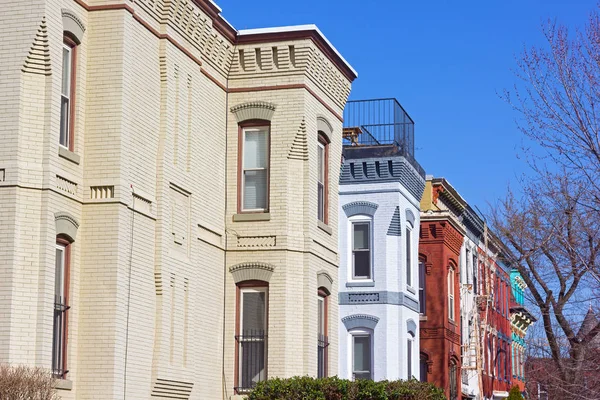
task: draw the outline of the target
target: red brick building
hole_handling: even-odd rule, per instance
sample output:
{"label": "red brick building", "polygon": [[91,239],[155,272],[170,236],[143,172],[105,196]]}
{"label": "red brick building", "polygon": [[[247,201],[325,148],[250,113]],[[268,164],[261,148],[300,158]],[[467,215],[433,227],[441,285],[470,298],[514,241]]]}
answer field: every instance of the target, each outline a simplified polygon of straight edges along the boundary
{"label": "red brick building", "polygon": [[421,364],[421,379],[429,381],[444,389],[449,400],[458,400],[461,392],[461,353],[460,320],[459,257],[464,235],[458,216],[465,203],[444,179],[428,179],[421,204],[421,217],[419,250],[420,256],[420,303],[421,308],[420,329]]}

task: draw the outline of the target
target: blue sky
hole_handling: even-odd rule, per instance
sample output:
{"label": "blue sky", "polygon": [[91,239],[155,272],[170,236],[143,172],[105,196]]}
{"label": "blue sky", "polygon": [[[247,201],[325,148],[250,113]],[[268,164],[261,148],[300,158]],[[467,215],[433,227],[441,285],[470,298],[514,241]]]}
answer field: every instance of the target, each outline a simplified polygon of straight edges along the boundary
{"label": "blue sky", "polygon": [[516,80],[511,69],[515,68],[515,58],[525,46],[544,45],[540,26],[550,18],[570,27],[583,26],[590,12],[596,8],[596,0],[495,0],[489,1],[411,0],[360,1],[322,0],[283,1],[279,0],[215,0],[223,10],[223,16],[238,29],[315,23],[360,75],[353,85],[351,99],[396,97],[415,121],[416,157],[429,174],[446,177],[468,202],[484,210],[505,193],[508,184],[527,171],[526,165],[518,159],[522,138],[515,125],[516,113],[496,94],[511,87]]}

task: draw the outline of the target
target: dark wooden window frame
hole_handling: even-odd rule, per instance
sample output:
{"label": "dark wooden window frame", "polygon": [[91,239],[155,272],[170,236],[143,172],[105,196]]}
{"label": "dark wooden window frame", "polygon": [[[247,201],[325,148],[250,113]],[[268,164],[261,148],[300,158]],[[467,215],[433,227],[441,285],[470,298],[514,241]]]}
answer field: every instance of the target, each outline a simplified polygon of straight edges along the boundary
{"label": "dark wooden window frame", "polygon": [[69,116],[67,138],[67,147],[69,151],[74,151],[75,131],[75,112],[76,96],[77,74],[78,44],[67,32],[63,36],[63,43],[71,48],[71,72],[70,77],[69,100]]}
{"label": "dark wooden window frame", "polygon": [[[72,242],[59,234],[56,239],[56,245],[64,246],[64,262],[63,266],[64,270],[64,306],[65,307],[64,314],[64,330],[60,339],[62,343],[61,349],[62,353],[61,372],[60,374],[54,374],[56,378],[65,379],[68,372],[67,365],[68,367],[68,335],[70,300],[70,280],[71,258],[71,246]],[[55,329],[53,326],[53,346],[54,344],[54,337]],[[56,300],[52,309],[56,310]],[[53,355],[52,365],[54,368],[54,357]]]}
{"label": "dark wooden window frame", "polygon": [[[271,122],[267,120],[252,119],[244,121],[238,124],[238,150],[237,181],[237,213],[239,214],[268,213],[270,208],[270,184],[271,162]],[[263,210],[255,210],[243,211],[243,178],[243,162],[244,140],[244,128],[257,128],[260,127],[267,127],[267,157],[266,208]]]}
{"label": "dark wooden window frame", "polygon": [[[235,337],[237,338],[240,334],[241,316],[240,312],[241,304],[241,290],[247,288],[266,289],[267,296],[267,300],[265,314],[265,321],[267,336],[265,339],[265,376],[268,377],[268,332],[269,310],[269,283],[265,281],[255,280],[250,280],[246,281],[243,281],[236,284],[236,302]],[[242,394],[247,392],[245,391],[238,391],[240,377],[239,376],[239,364],[240,356],[239,352],[240,346],[236,339],[235,348],[234,379],[234,390],[236,394]]]}
{"label": "dark wooden window frame", "polygon": [[[324,180],[323,184],[324,188],[323,193],[324,198],[323,201],[323,218],[322,222],[328,225],[329,209],[329,147],[330,141],[323,131],[318,131],[318,142],[323,146],[324,150]],[[317,215],[318,217],[319,210],[317,210]],[[317,206],[319,203],[317,197]],[[318,182],[319,177],[317,177]],[[318,197],[318,190],[317,195]]]}

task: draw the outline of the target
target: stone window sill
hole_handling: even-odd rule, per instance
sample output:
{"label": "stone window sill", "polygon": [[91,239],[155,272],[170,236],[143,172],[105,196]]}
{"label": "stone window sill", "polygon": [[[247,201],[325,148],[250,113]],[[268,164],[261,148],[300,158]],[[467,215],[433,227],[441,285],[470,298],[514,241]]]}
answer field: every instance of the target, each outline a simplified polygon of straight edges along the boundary
{"label": "stone window sill", "polygon": [[320,220],[316,220],[318,221],[318,227],[329,235],[332,235],[332,229],[331,227]]}
{"label": "stone window sill", "polygon": [[407,291],[413,294],[416,294],[416,290],[412,287],[411,286],[407,286]]}
{"label": "stone window sill", "polygon": [[269,221],[271,217],[270,218],[270,213],[249,213],[245,214],[234,214],[233,217],[233,222],[243,222],[264,221]]}
{"label": "stone window sill", "polygon": [[58,390],[68,390],[68,391],[72,390],[73,384],[74,383],[70,380],[66,379],[58,379],[57,381],[56,379],[55,388]]}
{"label": "stone window sill", "polygon": [[59,146],[59,153],[58,151],[59,156],[68,160],[78,165],[80,164],[80,156],[77,154],[61,146]]}
{"label": "stone window sill", "polygon": [[419,320],[422,321],[426,321],[428,320],[427,316],[423,315],[419,315]]}
{"label": "stone window sill", "polygon": [[352,282],[348,282],[346,283],[346,287],[374,287],[375,285],[374,281],[366,281],[362,282],[358,281],[354,281]]}

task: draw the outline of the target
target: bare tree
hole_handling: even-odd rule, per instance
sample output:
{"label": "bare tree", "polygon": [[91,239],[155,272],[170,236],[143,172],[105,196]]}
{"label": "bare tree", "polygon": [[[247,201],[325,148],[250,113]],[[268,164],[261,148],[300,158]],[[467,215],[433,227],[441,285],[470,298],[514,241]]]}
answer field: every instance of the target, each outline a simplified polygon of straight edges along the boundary
{"label": "bare tree", "polygon": [[50,371],[39,368],[23,366],[18,366],[0,365],[0,399],[5,400],[58,400],[59,398],[56,392],[55,385],[56,382]]}

